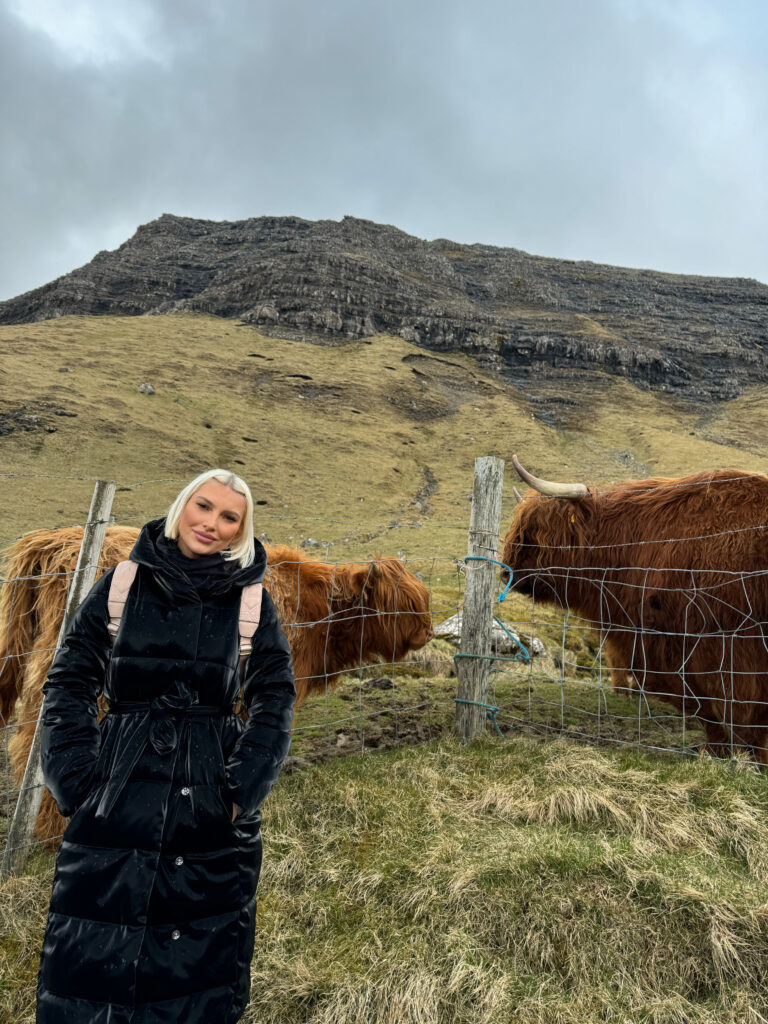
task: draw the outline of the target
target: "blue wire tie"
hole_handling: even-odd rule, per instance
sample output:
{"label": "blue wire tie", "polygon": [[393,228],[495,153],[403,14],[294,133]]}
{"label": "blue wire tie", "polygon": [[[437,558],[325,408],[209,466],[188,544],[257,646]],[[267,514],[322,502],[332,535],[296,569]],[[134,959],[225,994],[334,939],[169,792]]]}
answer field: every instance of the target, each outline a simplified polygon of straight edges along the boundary
{"label": "blue wire tie", "polygon": [[493,619],[502,629],[516,644],[519,650],[518,654],[514,656],[513,660],[516,661],[520,660],[527,664],[531,662],[531,655],[519,638],[509,630],[503,622],[494,615]]}
{"label": "blue wire tie", "polygon": [[509,574],[509,580],[501,593],[497,596],[497,600],[502,603],[505,599],[513,581],[513,571],[510,566],[496,559],[489,558],[485,556],[468,556],[465,557],[465,562],[472,560],[477,560],[489,562],[500,566],[508,570]]}
{"label": "blue wire tie", "polygon": [[482,702],[459,698],[454,698],[454,702],[469,704],[486,708],[487,716],[492,722],[496,730],[501,738],[504,739],[504,735],[498,724],[495,713],[501,709],[497,706],[486,704]]}

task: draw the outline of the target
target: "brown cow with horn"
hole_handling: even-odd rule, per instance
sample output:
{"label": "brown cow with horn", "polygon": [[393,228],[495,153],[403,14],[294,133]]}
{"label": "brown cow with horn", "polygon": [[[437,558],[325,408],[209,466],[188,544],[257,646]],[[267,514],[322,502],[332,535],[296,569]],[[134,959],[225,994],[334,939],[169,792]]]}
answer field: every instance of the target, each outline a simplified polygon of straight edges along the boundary
{"label": "brown cow with horn", "polygon": [[[291,646],[297,688],[297,707],[309,696],[337,685],[344,671],[376,660],[400,661],[408,651],[422,647],[432,636],[429,589],[396,558],[379,558],[363,563],[332,564],[309,558],[303,551],[283,546],[268,546],[264,585],[272,597]],[[69,575],[75,568],[83,532],[81,528],[37,531],[24,536],[7,550],[6,581],[0,594],[0,725],[7,725],[15,709],[17,723],[8,749],[18,781],[23,774],[42,701],[42,690],[54,653],[66,598]],[[127,558],[140,531],[129,527],[109,527],[99,560],[102,571]],[[64,822],[46,792],[35,832],[44,839],[62,834]]]}
{"label": "brown cow with horn", "polygon": [[695,716],[704,728],[709,750],[722,756],[740,748],[751,759],[768,764],[768,477],[735,470],[715,470],[675,479],[661,478],[625,482],[600,491],[580,483],[564,484],[535,478],[513,455],[514,465],[522,479],[537,492],[522,499],[504,541],[503,560],[513,571],[513,589],[578,613],[602,634],[610,663],[633,675],[640,688],[667,701],[687,715]]}

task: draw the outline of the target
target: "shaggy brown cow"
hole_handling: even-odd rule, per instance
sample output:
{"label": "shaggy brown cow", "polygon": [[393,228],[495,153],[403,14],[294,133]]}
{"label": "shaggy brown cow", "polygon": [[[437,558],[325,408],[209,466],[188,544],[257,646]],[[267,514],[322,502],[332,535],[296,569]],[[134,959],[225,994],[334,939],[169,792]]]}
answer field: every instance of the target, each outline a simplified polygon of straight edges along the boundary
{"label": "shaggy brown cow", "polygon": [[[282,546],[267,547],[268,566],[264,584],[275,602],[292,649],[297,691],[297,708],[309,694],[324,692],[327,686],[336,684],[345,670],[380,659],[400,661],[408,651],[422,647],[432,636],[428,589],[395,558],[379,558],[367,563],[330,564],[313,560],[300,550]],[[65,603],[69,574],[75,567],[82,538],[81,528],[37,531],[20,539],[8,550],[7,581],[0,594],[0,714],[5,725],[16,710],[16,724],[8,752],[19,782],[23,774],[41,704],[41,692],[53,657]],[[131,527],[109,527],[99,561],[103,571],[127,557],[139,532]],[[37,825],[37,833],[42,839],[61,834],[63,822],[46,792]]]}
{"label": "shaggy brown cow", "polygon": [[657,478],[622,483],[601,491],[578,484],[566,485],[540,480],[528,473],[513,456],[520,476],[540,493],[524,497],[505,537],[502,560],[513,569],[513,588],[548,603],[574,610],[602,634],[614,678],[626,684],[632,675],[641,690],[655,694],[702,723],[711,752],[723,755],[738,747],[758,761],[768,764],[768,477],[734,470],[715,470],[677,479]]}

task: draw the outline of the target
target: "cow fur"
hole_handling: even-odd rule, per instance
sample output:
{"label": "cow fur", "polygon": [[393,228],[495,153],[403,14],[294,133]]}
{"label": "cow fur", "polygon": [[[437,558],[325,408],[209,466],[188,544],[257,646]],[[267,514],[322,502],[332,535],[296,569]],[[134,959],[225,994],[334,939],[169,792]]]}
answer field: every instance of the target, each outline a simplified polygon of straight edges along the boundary
{"label": "cow fur", "polygon": [[625,685],[633,678],[641,690],[654,694],[701,721],[711,752],[724,755],[737,747],[764,764],[768,758],[768,477],[735,470],[716,470],[675,479],[659,478],[621,483],[601,492],[592,488],[582,498],[564,499],[529,493],[519,506],[504,541],[503,561],[513,569],[513,587],[542,601],[575,611],[602,634],[614,680]]}
{"label": "cow fur", "polygon": [[[264,583],[276,605],[293,653],[298,708],[306,698],[337,684],[345,670],[377,660],[399,661],[410,651],[423,646],[432,636],[428,589],[395,558],[379,558],[364,563],[330,564],[311,559],[302,551],[284,546],[267,547],[268,565]],[[0,712],[4,726],[16,715],[8,752],[18,782],[23,775],[42,701],[42,689],[56,646],[70,574],[75,567],[83,535],[82,528],[37,531],[20,538],[7,551],[6,581],[0,592]],[[130,527],[109,527],[106,532],[98,574],[128,556],[139,531]],[[35,831],[41,839],[60,835],[64,823],[46,792]]]}

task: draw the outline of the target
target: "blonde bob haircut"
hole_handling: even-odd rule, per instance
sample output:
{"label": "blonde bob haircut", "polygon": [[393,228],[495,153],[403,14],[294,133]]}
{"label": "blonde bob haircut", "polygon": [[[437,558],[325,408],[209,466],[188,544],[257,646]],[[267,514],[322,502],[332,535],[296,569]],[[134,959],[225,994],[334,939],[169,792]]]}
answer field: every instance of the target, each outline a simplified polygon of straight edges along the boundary
{"label": "blonde bob haircut", "polygon": [[213,479],[244,497],[246,506],[238,539],[221,553],[226,560],[238,560],[241,567],[245,568],[254,562],[253,503],[252,494],[247,484],[235,474],[223,469],[212,469],[202,473],[192,480],[177,496],[168,509],[164,531],[165,536],[170,539],[178,540],[180,518],[187,503],[204,484]]}

